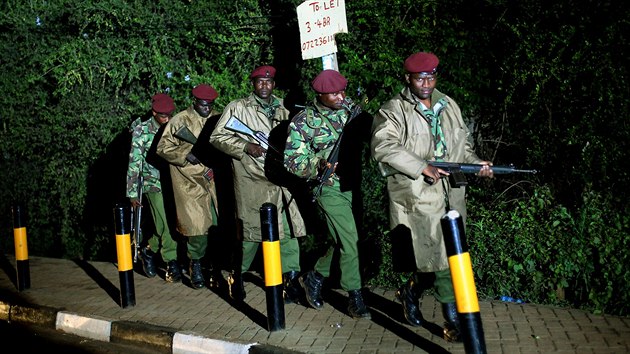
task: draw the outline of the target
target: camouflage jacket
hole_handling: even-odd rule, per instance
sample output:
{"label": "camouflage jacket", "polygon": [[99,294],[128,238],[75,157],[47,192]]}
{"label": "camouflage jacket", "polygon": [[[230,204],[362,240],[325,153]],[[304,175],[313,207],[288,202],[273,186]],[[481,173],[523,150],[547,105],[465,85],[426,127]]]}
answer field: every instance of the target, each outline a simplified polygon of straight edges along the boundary
{"label": "camouflage jacket", "polygon": [[[317,179],[319,161],[327,159],[348,119],[347,110],[331,110],[315,100],[303,110],[294,116],[289,126],[289,132],[284,153],[284,165],[288,171],[302,178]],[[334,173],[329,180],[324,183],[332,185],[332,178],[339,179]]]}
{"label": "camouflage jacket", "polygon": [[158,169],[146,162],[146,157],[155,136],[161,126],[152,118],[143,122],[138,118],[132,124],[130,129],[132,133],[132,137],[127,174],[127,181],[126,196],[132,199],[138,199],[138,187],[137,183],[139,175],[142,174],[144,182],[143,185],[143,192],[161,192],[160,173]]}

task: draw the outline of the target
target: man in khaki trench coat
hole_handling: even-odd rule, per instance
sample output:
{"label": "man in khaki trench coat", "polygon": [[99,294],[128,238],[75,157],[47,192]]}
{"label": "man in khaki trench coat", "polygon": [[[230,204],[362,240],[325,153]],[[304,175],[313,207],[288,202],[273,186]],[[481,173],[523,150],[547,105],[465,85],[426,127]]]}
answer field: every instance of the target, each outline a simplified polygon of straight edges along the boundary
{"label": "man in khaki trench coat", "polygon": [[198,158],[191,153],[194,144],[179,137],[183,127],[187,128],[193,135],[193,139],[199,136],[209,117],[220,114],[212,109],[214,100],[218,97],[218,93],[211,85],[201,84],[192,89],[193,104],[183,111],[174,116],[167,125],[157,147],[157,154],[166,160],[169,164],[177,215],[177,231],[187,237],[187,252],[190,259],[190,277],[192,288],[199,289],[205,286],[205,281],[202,271],[201,259],[205,256],[208,240],[209,227],[217,225],[217,201],[215,187],[211,169],[201,163]]}
{"label": "man in khaki trench coat", "polygon": [[230,297],[241,302],[245,297],[241,273],[248,271],[262,241],[262,235],[260,223],[260,206],[268,202],[276,205],[278,212],[278,219],[282,270],[284,281],[284,303],[296,303],[300,295],[296,277],[300,270],[300,252],[297,238],[306,234],[305,226],[296,202],[287,188],[279,186],[269,181],[265,174],[265,159],[267,150],[254,139],[244,134],[236,133],[225,128],[226,123],[233,115],[254,131],[260,131],[268,137],[272,129],[282,122],[289,120],[289,112],[283,105],[283,100],[273,95],[276,69],[271,66],[260,66],[252,71],[250,78],[254,92],[247,97],[235,100],[226,106],[220,119],[210,137],[210,142],[217,148],[233,158],[235,192],[238,218],[243,230],[242,257],[241,267],[230,274],[228,281],[230,285]]}
{"label": "man in khaki trench coat", "polygon": [[392,229],[403,230],[411,234],[417,271],[398,291],[396,296],[402,302],[405,317],[410,324],[416,326],[422,326],[422,316],[419,310],[419,299],[425,290],[434,287],[436,299],[442,304],[443,314],[446,320],[445,331],[446,339],[459,340],[459,325],[452,282],[440,222],[447,209],[447,197],[451,208],[457,210],[466,221],[465,187],[452,188],[446,180],[441,179],[447,172],[428,165],[426,161],[442,161],[488,165],[481,169],[479,176],[492,177],[491,162],[480,159],[475,153],[469,131],[463,120],[459,106],[452,98],[436,90],[438,58],[432,53],[421,52],[410,55],[404,62],[406,88],[383,105],[374,117],[371,147],[373,156],[380,164],[395,172],[386,179],[390,203],[390,225]]}

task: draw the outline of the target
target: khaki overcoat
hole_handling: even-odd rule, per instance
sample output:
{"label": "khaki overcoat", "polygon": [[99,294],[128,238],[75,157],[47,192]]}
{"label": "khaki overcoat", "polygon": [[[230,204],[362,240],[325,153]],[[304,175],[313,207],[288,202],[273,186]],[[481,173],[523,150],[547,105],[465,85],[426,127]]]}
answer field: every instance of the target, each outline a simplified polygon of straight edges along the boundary
{"label": "khaki overcoat", "polygon": [[214,180],[209,181],[204,175],[210,168],[200,163],[195,165],[187,161],[186,157],[194,145],[175,136],[175,134],[181,127],[186,126],[194,136],[198,137],[209,118],[220,113],[212,111],[208,118],[201,117],[191,106],[180,112],[170,119],[157,146],[157,154],[163,158],[170,164],[169,168],[171,176],[177,216],[177,231],[186,236],[192,236],[207,235],[210,228],[214,222],[211,210],[212,202],[217,207],[217,201]]}
{"label": "khaki overcoat", "polygon": [[264,165],[265,161],[265,156],[255,158],[245,152],[246,145],[250,142],[258,144],[255,139],[244,134],[236,133],[225,128],[226,123],[230,117],[235,116],[254,131],[259,131],[268,136],[273,128],[281,122],[289,119],[289,112],[282,104],[282,100],[274,96],[280,103],[280,107],[277,108],[273,120],[268,118],[255,98],[254,93],[247,97],[233,101],[226,106],[218,123],[210,138],[211,144],[233,158],[233,166],[235,195],[237,208],[237,216],[243,227],[243,237],[245,241],[262,242],[262,236],[260,223],[260,207],[265,203],[275,203],[278,212],[279,238],[286,237],[282,225],[283,214],[288,210],[294,236],[298,237],[306,235],[305,225],[298,208],[297,204],[288,190],[270,182],[265,175]]}
{"label": "khaki overcoat", "polygon": [[[417,268],[422,272],[432,272],[449,269],[440,222],[446,211],[445,191],[447,192],[451,209],[457,210],[466,221],[465,187],[451,188],[447,179],[442,179],[443,183],[430,185],[425,182],[421,173],[427,166],[427,161],[434,160],[434,139],[430,129],[430,124],[424,116],[409,88],[404,88],[400,93],[383,105],[375,116],[372,129],[371,149],[373,158],[377,161],[390,166],[399,172],[387,177],[387,188],[389,197],[390,225],[392,229],[399,225],[407,226],[411,231]],[[440,99],[445,105],[440,114],[442,128],[445,136],[447,154],[444,160],[449,162],[468,163],[478,163],[482,161],[475,153],[469,130],[465,124],[459,107],[453,99],[434,89],[431,100],[434,107]]]}

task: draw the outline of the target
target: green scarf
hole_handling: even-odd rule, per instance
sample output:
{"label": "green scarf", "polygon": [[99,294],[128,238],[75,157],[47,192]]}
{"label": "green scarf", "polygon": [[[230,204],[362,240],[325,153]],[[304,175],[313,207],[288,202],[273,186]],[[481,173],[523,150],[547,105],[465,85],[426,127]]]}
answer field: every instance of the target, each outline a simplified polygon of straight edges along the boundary
{"label": "green scarf", "polygon": [[275,115],[276,111],[280,106],[280,101],[276,97],[272,96],[270,101],[272,102],[268,103],[259,98],[258,96],[254,95],[261,108],[263,112],[267,117],[267,118],[271,120]]}
{"label": "green scarf", "polygon": [[431,126],[431,130],[434,140],[434,156],[436,161],[444,161],[447,149],[444,134],[441,125],[440,114],[447,104],[446,99],[440,99],[432,108],[428,108],[420,102],[418,103],[418,107],[424,114]]}

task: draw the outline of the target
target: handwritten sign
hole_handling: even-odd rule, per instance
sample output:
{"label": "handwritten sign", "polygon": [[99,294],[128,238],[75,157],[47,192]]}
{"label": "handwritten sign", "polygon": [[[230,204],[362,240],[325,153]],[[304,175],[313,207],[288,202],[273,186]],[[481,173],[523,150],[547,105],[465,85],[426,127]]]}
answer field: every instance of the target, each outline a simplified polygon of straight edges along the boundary
{"label": "handwritten sign", "polygon": [[303,60],[321,57],[333,53],[337,53],[337,48],[334,37],[336,33],[348,33],[345,6],[345,0],[307,0],[297,7],[298,22],[300,31],[301,47],[302,56]]}

